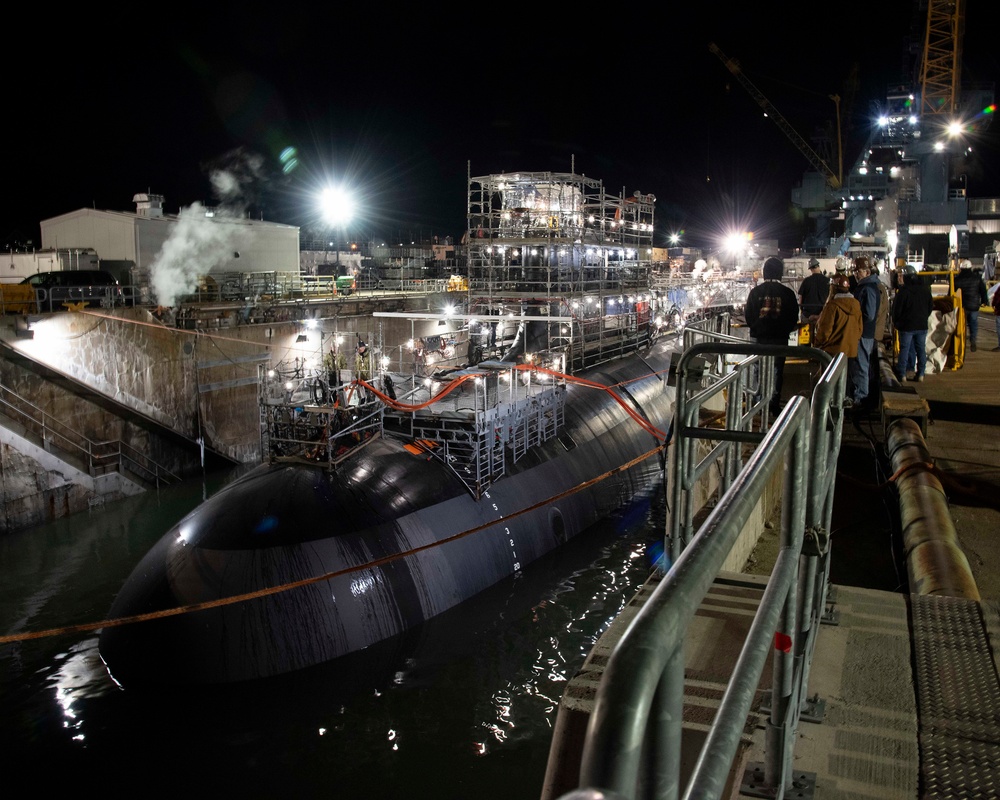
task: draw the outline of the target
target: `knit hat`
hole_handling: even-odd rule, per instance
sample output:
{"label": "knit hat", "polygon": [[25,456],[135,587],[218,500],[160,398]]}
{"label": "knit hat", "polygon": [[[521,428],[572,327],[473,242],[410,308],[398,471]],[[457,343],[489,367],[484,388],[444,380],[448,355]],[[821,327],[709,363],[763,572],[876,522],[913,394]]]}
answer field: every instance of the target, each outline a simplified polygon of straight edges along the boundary
{"label": "knit hat", "polygon": [[779,279],[783,276],[783,262],[779,258],[771,256],[765,260],[763,266],[763,278],[772,280]]}

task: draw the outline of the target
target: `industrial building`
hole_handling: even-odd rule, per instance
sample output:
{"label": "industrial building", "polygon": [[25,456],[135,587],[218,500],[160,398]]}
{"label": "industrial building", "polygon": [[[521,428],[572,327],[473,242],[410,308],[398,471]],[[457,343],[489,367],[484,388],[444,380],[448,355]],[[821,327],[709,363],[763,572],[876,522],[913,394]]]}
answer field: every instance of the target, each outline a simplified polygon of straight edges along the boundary
{"label": "industrial building", "polygon": [[198,204],[182,209],[176,214],[165,214],[163,195],[140,193],[134,196],[135,212],[127,212],[81,208],[41,222],[42,249],[56,251],[86,250],[96,252],[103,268],[112,271],[122,284],[139,287],[141,293],[152,289],[152,271],[158,263],[170,262],[170,269],[192,280],[202,275],[223,276],[233,273],[241,275],[265,272],[299,272],[299,227],[219,213]]}

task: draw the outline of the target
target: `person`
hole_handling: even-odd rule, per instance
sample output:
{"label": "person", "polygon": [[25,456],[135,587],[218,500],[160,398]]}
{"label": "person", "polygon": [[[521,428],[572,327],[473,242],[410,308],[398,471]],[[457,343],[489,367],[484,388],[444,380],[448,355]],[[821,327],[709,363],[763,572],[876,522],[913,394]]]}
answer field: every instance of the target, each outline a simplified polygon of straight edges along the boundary
{"label": "person", "polygon": [[[752,289],[748,294],[745,306],[745,314],[751,341],[762,344],[787,346],[790,334],[797,328],[799,315],[798,302],[795,291],[781,283],[784,267],[782,260],[773,256],[766,259],[763,265],[763,281]],[[769,402],[769,410],[776,416],[781,410],[781,394],[785,357],[775,355],[773,392]]]}
{"label": "person", "polygon": [[872,408],[877,400],[878,384],[877,380],[878,372],[877,368],[873,369],[873,362],[877,356],[875,345],[876,325],[880,303],[879,278],[872,273],[868,257],[860,256],[855,261],[854,273],[857,283],[854,294],[860,305],[863,326],[856,359],[849,363],[849,376],[852,386],[854,406],[863,410]]}
{"label": "person", "polygon": [[798,292],[801,310],[802,321],[810,324],[810,342],[814,342],[816,321],[828,298],[829,294],[830,279],[823,273],[819,260],[814,257],[809,259],[808,265],[810,273],[800,284]]}
{"label": "person", "polygon": [[933,301],[930,286],[925,284],[913,266],[908,264],[903,271],[903,283],[896,293],[892,311],[893,324],[899,335],[899,352],[895,372],[899,381],[904,382],[908,366],[911,362],[911,355],[915,352],[916,364],[914,380],[923,382],[926,368],[926,339],[928,327],[928,320],[933,310]]}
{"label": "person", "polygon": [[992,349],[992,352],[1000,352],[1000,288],[994,287],[992,301],[992,306],[995,316],[995,325],[998,342],[998,346]]}
{"label": "person", "polygon": [[368,347],[365,341],[357,333],[358,342],[356,350],[355,371],[355,378],[366,382],[369,378],[369,364]]}
{"label": "person", "polygon": [[885,282],[883,282],[880,272],[879,266],[876,264],[872,266],[872,274],[878,278],[877,287],[879,293],[878,306],[876,317],[874,337],[876,343],[885,341],[888,325],[890,304],[888,290]]}
{"label": "person", "polygon": [[422,377],[425,375],[425,343],[423,338],[419,338],[414,342],[413,353],[413,371],[415,376]]}
{"label": "person", "polygon": [[970,260],[966,259],[961,262],[958,274],[954,280],[956,290],[961,289],[962,295],[962,306],[966,321],[966,328],[969,345],[972,352],[976,352],[977,348],[978,320],[979,307],[989,304],[986,285],[982,277],[982,271],[973,268]]}
{"label": "person", "polygon": [[[496,346],[496,338],[498,321],[491,319],[489,329],[489,338],[488,345],[491,349]],[[488,313],[492,316],[499,316],[500,312],[499,309],[494,309]]]}
{"label": "person", "polygon": [[850,283],[846,274],[837,274],[831,282],[828,299],[816,322],[816,346],[831,355],[842,353],[849,359],[856,359],[862,331],[862,317],[859,301],[850,293]]}

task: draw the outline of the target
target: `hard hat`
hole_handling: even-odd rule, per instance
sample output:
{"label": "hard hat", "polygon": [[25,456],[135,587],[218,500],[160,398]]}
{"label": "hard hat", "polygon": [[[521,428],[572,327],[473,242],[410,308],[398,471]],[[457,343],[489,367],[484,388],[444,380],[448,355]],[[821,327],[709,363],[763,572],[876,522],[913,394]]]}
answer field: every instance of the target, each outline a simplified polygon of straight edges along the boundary
{"label": "hard hat", "polygon": [[816,269],[821,266],[819,260],[814,257],[809,259],[808,265],[809,269]]}
{"label": "hard hat", "polygon": [[860,270],[864,270],[871,271],[871,265],[869,259],[865,256],[860,256],[855,258],[853,267],[855,271]]}
{"label": "hard hat", "polygon": [[832,282],[840,291],[850,291],[850,281],[847,275],[839,272],[832,280]]}

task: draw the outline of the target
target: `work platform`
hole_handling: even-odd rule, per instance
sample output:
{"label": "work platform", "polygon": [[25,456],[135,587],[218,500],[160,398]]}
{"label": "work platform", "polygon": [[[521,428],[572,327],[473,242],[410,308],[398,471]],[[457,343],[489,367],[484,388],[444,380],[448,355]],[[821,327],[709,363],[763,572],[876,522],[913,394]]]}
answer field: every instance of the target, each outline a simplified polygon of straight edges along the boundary
{"label": "work platform", "polygon": [[[992,319],[985,318],[976,353],[969,353],[962,369],[932,375],[903,387],[909,404],[898,416],[913,418],[914,412],[947,496],[948,508],[982,600],[910,594],[898,532],[885,517],[884,501],[897,502],[891,479],[875,462],[886,441],[882,414],[853,417],[845,424],[838,471],[838,501],[846,511],[833,519],[831,593],[809,672],[806,710],[798,725],[792,759],[793,784],[783,797],[858,800],[954,798],[1000,798],[1000,682],[997,665],[1000,643],[1000,567],[1000,394],[997,390],[1000,352],[995,352]],[[745,631],[756,608],[773,561],[774,529],[766,530],[744,573],[722,573],[698,610],[686,643],[681,794],[738,656]],[[654,575],[601,639],[563,696],[542,800],[560,797],[579,773],[582,738],[603,668],[613,647],[661,579]],[[724,797],[777,797],[763,779],[771,664],[761,676]],[[786,390],[808,394],[791,362],[786,368]],[[871,564],[884,575],[878,588],[870,588]]]}

